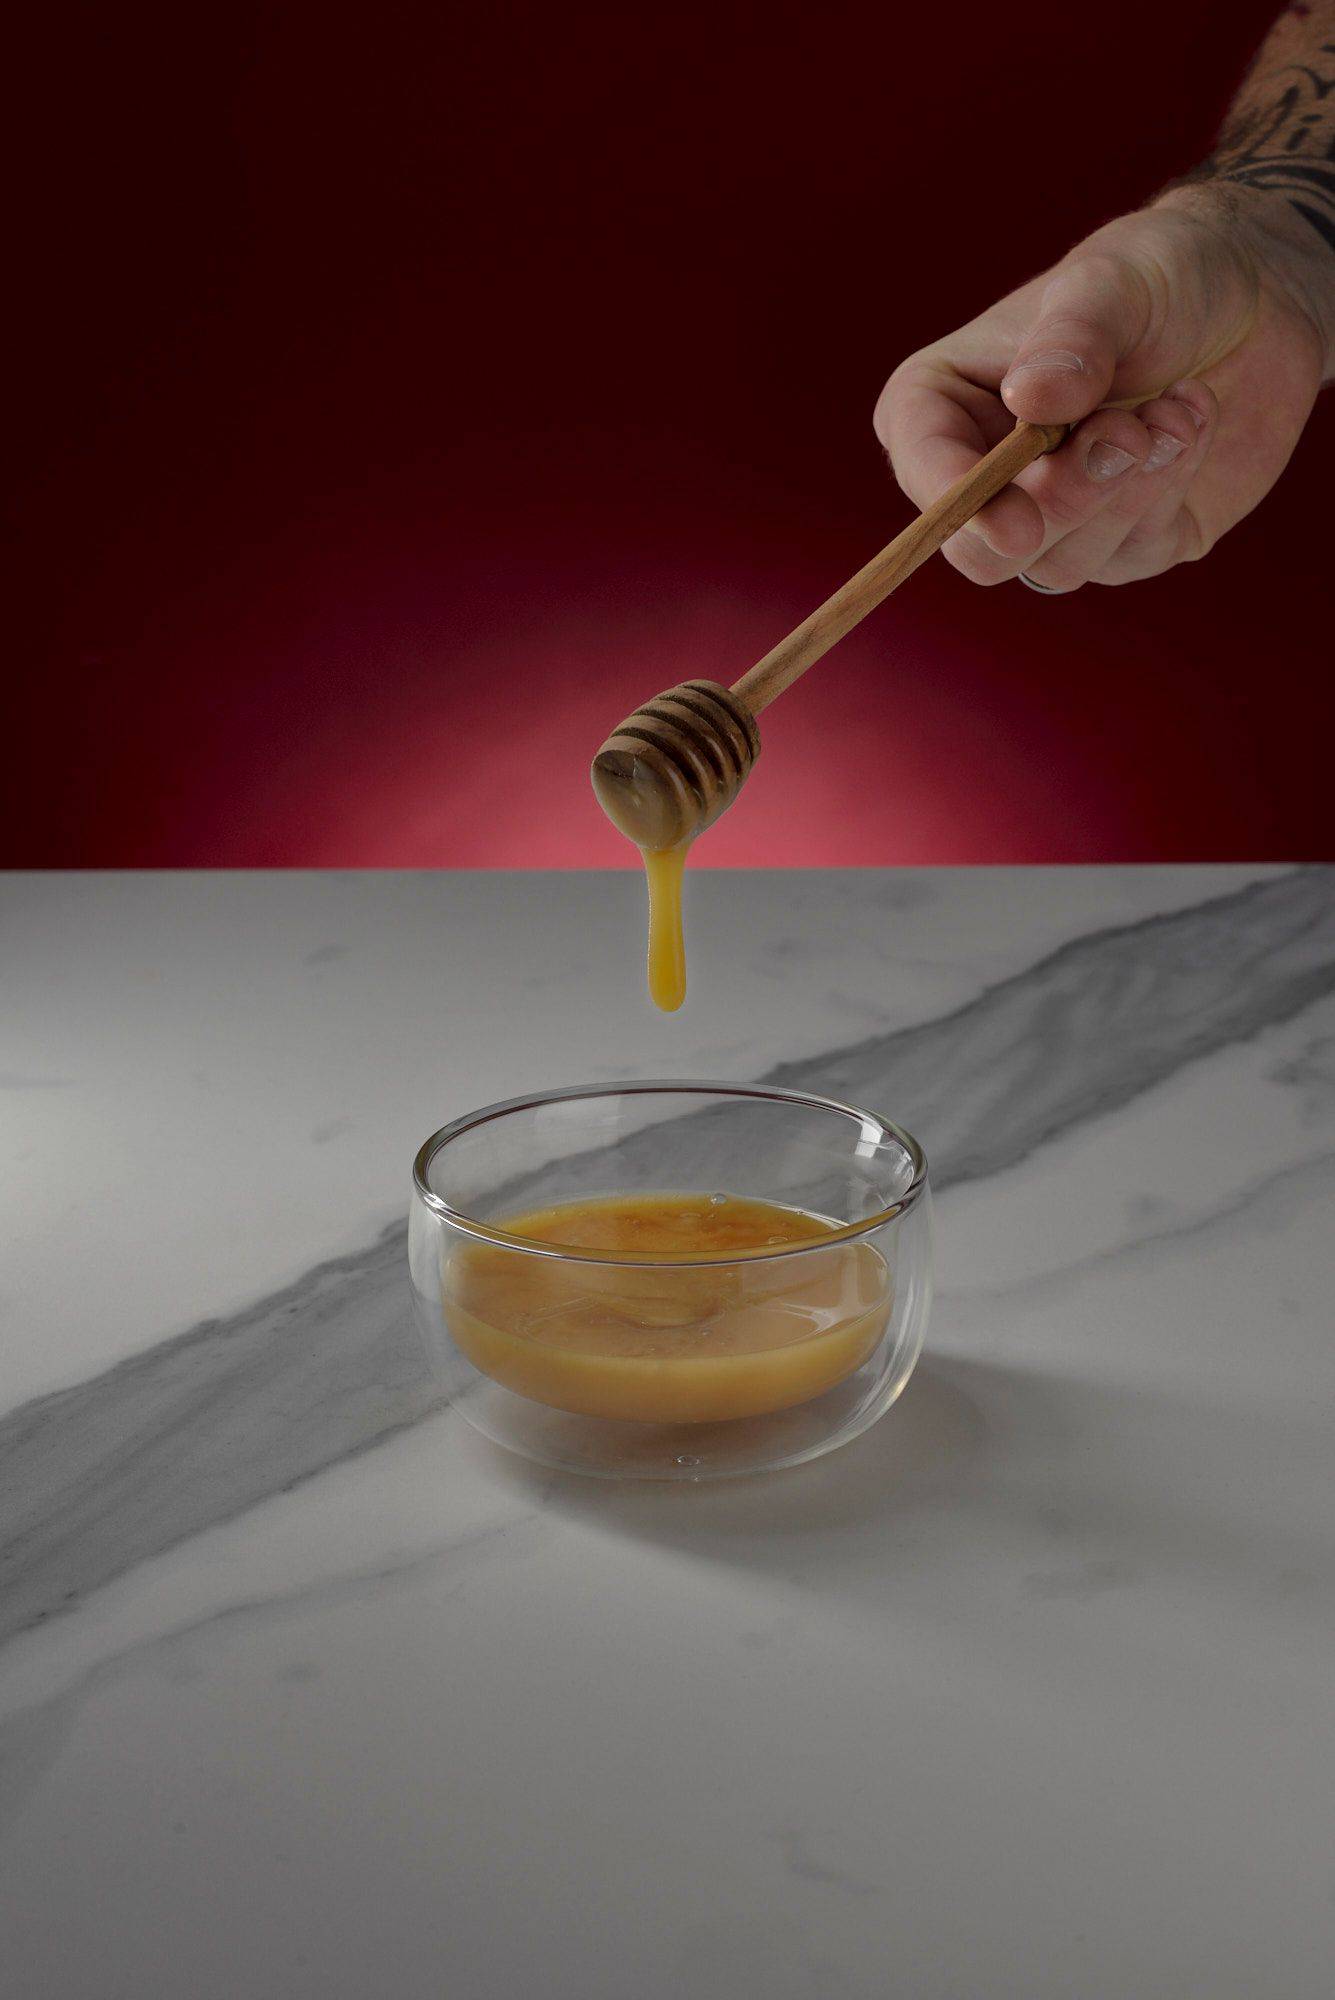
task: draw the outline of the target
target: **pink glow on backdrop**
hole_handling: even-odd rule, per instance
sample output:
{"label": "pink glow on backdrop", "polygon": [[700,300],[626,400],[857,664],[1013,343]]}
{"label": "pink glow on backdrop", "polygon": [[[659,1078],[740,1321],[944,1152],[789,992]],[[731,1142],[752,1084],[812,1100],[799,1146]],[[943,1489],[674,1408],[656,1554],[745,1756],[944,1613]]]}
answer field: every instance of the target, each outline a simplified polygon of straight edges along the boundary
{"label": "pink glow on backdrop", "polygon": [[[586,783],[591,753],[628,710],[684,676],[735,679],[909,518],[870,434],[872,403],[892,366],[1202,153],[1261,23],[1249,10],[1124,0],[1117,38],[1183,81],[1170,109],[1131,117],[1112,147],[1091,126],[1085,93],[1059,88],[1009,130],[994,184],[950,137],[1036,74],[1101,75],[1108,30],[1101,10],[858,7],[751,9],[594,9],[392,7],[366,17],[296,5],[232,12],[223,37],[206,14],[150,6],[73,37],[59,11],[27,10],[34,82],[11,111],[31,174],[18,224],[14,329],[33,336],[7,422],[17,580],[5,614],[12,674],[0,861],[19,866],[633,866]],[[764,754],[740,802],[699,847],[699,865],[1322,857],[1329,854],[1329,407],[1314,420],[1276,494],[1208,562],[1134,588],[1042,601],[1014,585],[981,593],[936,559],[764,718]]]}
{"label": "pink glow on backdrop", "polygon": [[[977,593],[940,564],[824,661],[763,720],[764,754],[740,801],[698,848],[697,866],[842,865],[999,860],[1155,859],[1180,844],[1184,785],[1197,811],[1233,828],[1239,851],[1260,851],[1274,837],[1252,783],[1253,744],[1245,708],[1211,696],[1209,659],[1191,657],[1197,610],[1172,578],[1139,593],[1140,620],[1106,618],[1094,593],[1059,607],[1016,591]],[[826,561],[729,589],[719,577],[693,591],[677,577],[637,573],[633,589],[607,589],[599,614],[571,608],[569,578],[526,575],[497,632],[488,610],[516,581],[480,570],[471,595],[419,608],[411,619],[383,606],[290,646],[278,694],[258,677],[239,738],[224,728],[194,746],[190,777],[160,825],[167,846],[252,866],[298,858],[314,866],[635,866],[635,857],[599,812],[586,779],[590,753],[621,713],[666,685],[693,674],[729,681],[818,597],[839,563],[828,531]],[[1235,590],[1234,615],[1263,647],[1268,613]],[[246,754],[269,727],[283,748],[274,758]],[[327,701],[329,685],[361,692]]]}

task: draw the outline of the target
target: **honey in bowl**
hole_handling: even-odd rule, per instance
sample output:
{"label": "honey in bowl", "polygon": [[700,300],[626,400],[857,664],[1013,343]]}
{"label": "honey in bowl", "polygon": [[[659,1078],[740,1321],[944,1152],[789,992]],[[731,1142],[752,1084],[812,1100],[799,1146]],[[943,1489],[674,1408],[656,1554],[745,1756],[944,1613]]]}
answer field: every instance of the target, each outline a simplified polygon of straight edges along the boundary
{"label": "honey in bowl", "polygon": [[[512,1236],[560,1247],[567,1256],[547,1256],[474,1240],[455,1248],[446,1261],[443,1280],[445,1314],[457,1346],[482,1373],[528,1399],[577,1414],[650,1423],[711,1422],[764,1415],[806,1402],[848,1377],[874,1353],[889,1320],[894,1288],[886,1261],[871,1244],[859,1238],[797,1256],[753,1254],[815,1243],[843,1226],[795,1208],[738,1196],[663,1193],[603,1197],[512,1215],[495,1225]],[[582,1261],[579,1250],[646,1259],[692,1257],[700,1262],[652,1264]]]}

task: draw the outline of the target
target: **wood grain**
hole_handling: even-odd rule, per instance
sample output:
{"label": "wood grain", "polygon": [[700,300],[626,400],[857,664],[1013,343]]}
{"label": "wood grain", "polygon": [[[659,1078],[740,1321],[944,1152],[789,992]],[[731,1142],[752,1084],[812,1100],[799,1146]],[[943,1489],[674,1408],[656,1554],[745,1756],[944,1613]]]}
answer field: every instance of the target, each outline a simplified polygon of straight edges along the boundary
{"label": "wood grain", "polygon": [[1036,458],[1056,448],[1067,434],[1066,426],[1021,423],[803,622],[736,682],[732,690],[755,715],[781,694]]}
{"label": "wood grain", "polygon": [[753,718],[829,650],[1032,461],[1061,444],[1068,427],[1020,424],[801,624],[729,688],[707,681],[692,681],[665,692],[633,713],[606,741],[593,761],[593,785],[608,816],[641,847],[655,852],[692,838],[731,804],[759,754],[760,738]]}

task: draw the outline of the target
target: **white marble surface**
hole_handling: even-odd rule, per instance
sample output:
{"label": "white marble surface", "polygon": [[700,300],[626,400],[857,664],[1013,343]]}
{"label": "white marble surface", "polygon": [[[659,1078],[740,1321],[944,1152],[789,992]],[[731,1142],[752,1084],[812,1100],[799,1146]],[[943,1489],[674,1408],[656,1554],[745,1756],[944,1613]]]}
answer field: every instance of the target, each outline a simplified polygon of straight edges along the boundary
{"label": "white marble surface", "polygon": [[[1335,874],[1215,868],[699,876],[691,886],[693,996],[673,1021],[646,1009],[636,963],[639,886],[631,876],[10,876],[0,884],[0,1987],[24,2000],[362,2000],[678,2000],[978,2000],[1326,2000],[1335,1953],[1335,1494]],[[778,1074],[872,1102],[924,1139],[938,1185],[939,1297],[924,1360],[900,1405],[855,1446],[800,1471],[727,1487],[611,1489],[536,1473],[433,1407],[412,1367],[400,1230],[412,1150],[445,1117],[533,1085],[634,1074]]]}

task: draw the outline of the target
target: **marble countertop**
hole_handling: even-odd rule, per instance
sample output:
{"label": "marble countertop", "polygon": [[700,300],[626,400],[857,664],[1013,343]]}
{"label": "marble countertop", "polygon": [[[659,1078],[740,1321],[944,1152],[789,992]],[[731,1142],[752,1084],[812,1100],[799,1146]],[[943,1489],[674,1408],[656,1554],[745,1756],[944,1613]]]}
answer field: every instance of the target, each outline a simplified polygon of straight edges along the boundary
{"label": "marble countertop", "polygon": [[[23,2000],[679,2000],[1326,2000],[1335,1953],[1335,1489],[1335,871],[1214,868],[699,874],[690,886],[692,996],[680,1017],[654,1017],[639,984],[640,885],[631,875],[9,875],[0,887],[0,1987]],[[403,1219],[412,1152],[447,1117],[533,1086],[636,1075],[778,1078],[869,1102],[923,1139],[938,1195],[938,1298],[923,1360],[900,1404],[853,1446],[797,1471],[713,1487],[612,1487],[538,1471],[431,1405],[409,1365]]]}

